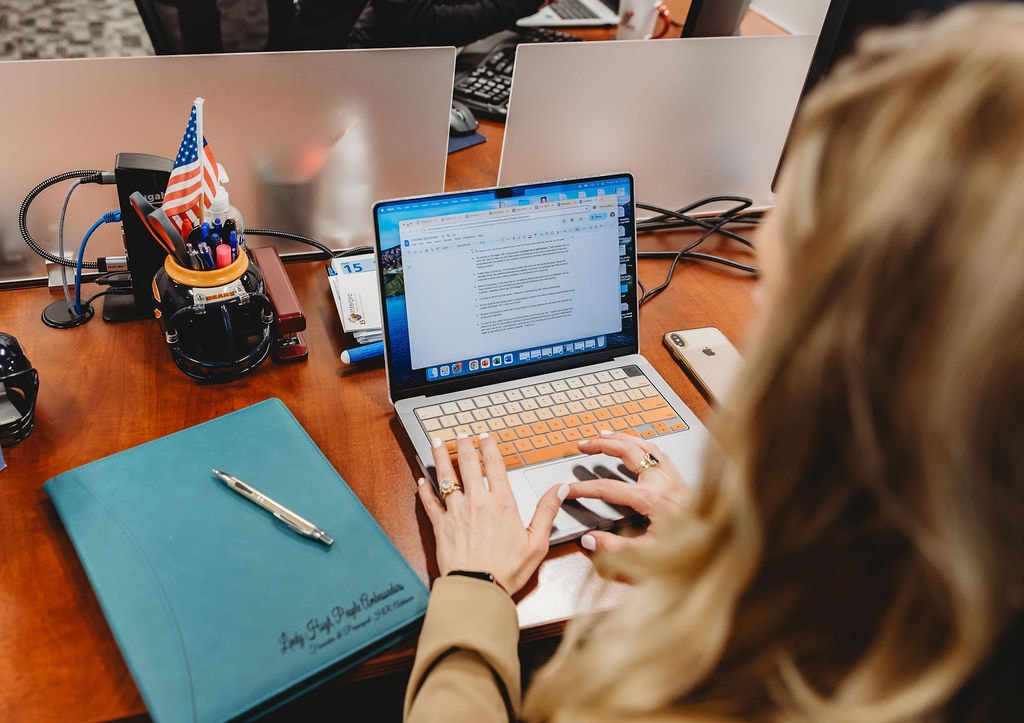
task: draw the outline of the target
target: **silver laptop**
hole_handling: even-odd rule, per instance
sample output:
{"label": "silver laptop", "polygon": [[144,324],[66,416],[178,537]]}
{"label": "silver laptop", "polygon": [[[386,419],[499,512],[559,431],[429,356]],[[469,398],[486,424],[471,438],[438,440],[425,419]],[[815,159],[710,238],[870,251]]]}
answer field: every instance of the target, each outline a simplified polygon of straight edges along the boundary
{"label": "silver laptop", "polygon": [[536,13],[518,20],[517,25],[524,27],[595,27],[616,25],[618,22],[619,0],[556,0],[546,4]]}
{"label": "silver laptop", "polygon": [[[378,202],[374,210],[389,397],[427,475],[434,476],[430,438],[440,438],[453,449],[456,435],[488,433],[500,443],[523,522],[531,520],[539,496],[555,484],[600,476],[632,481],[635,473],[613,457],[580,455],[576,441],[613,429],[651,439],[673,459],[686,479],[695,480],[707,431],[639,351],[636,248],[633,177],[625,172],[608,175]],[[574,539],[591,529],[612,527],[627,513],[594,499],[564,504],[551,531],[552,543]]]}
{"label": "silver laptop", "polygon": [[815,44],[814,36],[727,37],[519,45],[516,57],[497,185],[511,185],[570,175],[592,175],[627,168],[635,175],[638,201],[672,209],[713,195],[736,195],[751,198],[759,209],[773,204],[772,182]]}
{"label": "silver laptop", "polygon": [[[122,152],[151,154],[174,159],[195,97],[204,97],[204,133],[218,161],[226,167],[231,202],[242,212],[246,225],[312,236],[335,248],[372,243],[373,233],[368,211],[379,198],[438,192],[444,188],[455,52],[451,47],[47,60],[0,61],[0,126],[5,130],[0,145],[5,171],[0,177],[0,281],[46,277],[43,260],[32,253],[20,236],[17,220],[20,202],[37,183],[66,171],[82,169],[113,170],[116,155]],[[64,245],[76,252],[88,227],[104,213],[119,206],[115,187],[90,185],[76,190],[68,206]],[[29,230],[41,247],[54,252],[61,203],[70,183],[58,183],[37,196],[28,215]],[[119,232],[111,228],[94,233],[85,260],[125,253]],[[284,253],[311,251],[310,246],[265,238],[256,245],[273,242]]]}

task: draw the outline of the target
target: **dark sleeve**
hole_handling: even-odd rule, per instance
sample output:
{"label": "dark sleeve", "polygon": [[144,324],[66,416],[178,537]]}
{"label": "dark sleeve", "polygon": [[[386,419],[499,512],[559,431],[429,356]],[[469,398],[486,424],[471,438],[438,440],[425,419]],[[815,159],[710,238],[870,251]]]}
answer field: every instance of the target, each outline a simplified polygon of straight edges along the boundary
{"label": "dark sleeve", "polygon": [[392,46],[447,45],[461,46],[513,26],[518,19],[532,14],[538,10],[544,0],[370,0],[374,12],[373,37],[379,44]]}
{"label": "dark sleeve", "polygon": [[300,0],[297,11],[294,17],[289,37],[289,48],[293,50],[309,50],[346,48],[352,46],[351,37],[353,29],[368,0]]}

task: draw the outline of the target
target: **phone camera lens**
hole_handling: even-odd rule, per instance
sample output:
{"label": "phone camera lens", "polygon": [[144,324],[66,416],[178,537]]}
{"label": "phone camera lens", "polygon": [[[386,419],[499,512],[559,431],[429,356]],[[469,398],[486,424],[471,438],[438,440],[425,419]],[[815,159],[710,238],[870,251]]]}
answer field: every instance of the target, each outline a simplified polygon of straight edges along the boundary
{"label": "phone camera lens", "polygon": [[676,344],[681,346],[683,345],[683,341],[679,335],[675,333],[672,333],[670,339]]}

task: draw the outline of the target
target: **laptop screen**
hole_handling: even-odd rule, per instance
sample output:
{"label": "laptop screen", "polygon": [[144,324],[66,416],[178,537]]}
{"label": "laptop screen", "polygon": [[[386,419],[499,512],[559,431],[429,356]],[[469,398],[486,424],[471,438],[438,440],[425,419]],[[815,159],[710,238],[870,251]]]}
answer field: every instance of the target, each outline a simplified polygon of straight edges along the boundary
{"label": "laptop screen", "polygon": [[419,395],[438,394],[608,359],[638,351],[635,228],[633,181],[629,174],[612,175],[385,201],[373,206],[389,388],[393,400]]}

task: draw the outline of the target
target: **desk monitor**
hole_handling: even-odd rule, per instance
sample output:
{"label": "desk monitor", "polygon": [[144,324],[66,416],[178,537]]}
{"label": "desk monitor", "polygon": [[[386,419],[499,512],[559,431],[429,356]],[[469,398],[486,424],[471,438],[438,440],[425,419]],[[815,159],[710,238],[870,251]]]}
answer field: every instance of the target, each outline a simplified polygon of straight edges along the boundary
{"label": "desk monitor", "polygon": [[[204,97],[204,135],[231,180],[225,186],[247,225],[309,235],[336,249],[373,242],[371,206],[380,199],[443,191],[455,56],[454,47],[433,48],[352,50],[52,60],[20,60],[0,62],[0,126],[5,130],[0,143],[0,283],[30,282],[46,276],[43,260],[29,249],[18,230],[18,212],[24,196],[40,182],[69,170],[112,170],[117,153],[143,153],[174,159],[195,97]],[[65,250],[77,251],[88,228],[106,212],[119,207],[115,185],[79,185],[71,196],[65,223]],[[32,204],[27,219],[32,238],[48,252],[55,253],[60,206],[70,183],[60,183],[43,191]],[[86,249],[85,260],[125,253],[118,225],[108,224],[96,230]],[[313,251],[304,244],[254,236],[255,245],[275,244],[285,254]]]}
{"label": "desk monitor", "polygon": [[703,37],[730,36],[739,34],[740,24],[745,15],[750,4],[751,0],[691,0],[690,7],[683,26],[681,37]]}
{"label": "desk monitor", "polygon": [[[925,18],[936,13],[974,0],[831,0],[815,47],[801,93],[801,99],[823,80],[836,63],[852,49],[859,35],[865,31],[874,27],[895,25],[909,20]],[[773,182],[773,189],[777,180],[777,175]]]}
{"label": "desk monitor", "polygon": [[516,59],[498,178],[501,186],[551,179],[629,171],[635,175],[637,201],[673,208],[714,195],[738,195],[752,198],[757,206],[766,207],[773,201],[770,186],[813,49],[814,36],[745,36],[733,37],[519,45]]}

